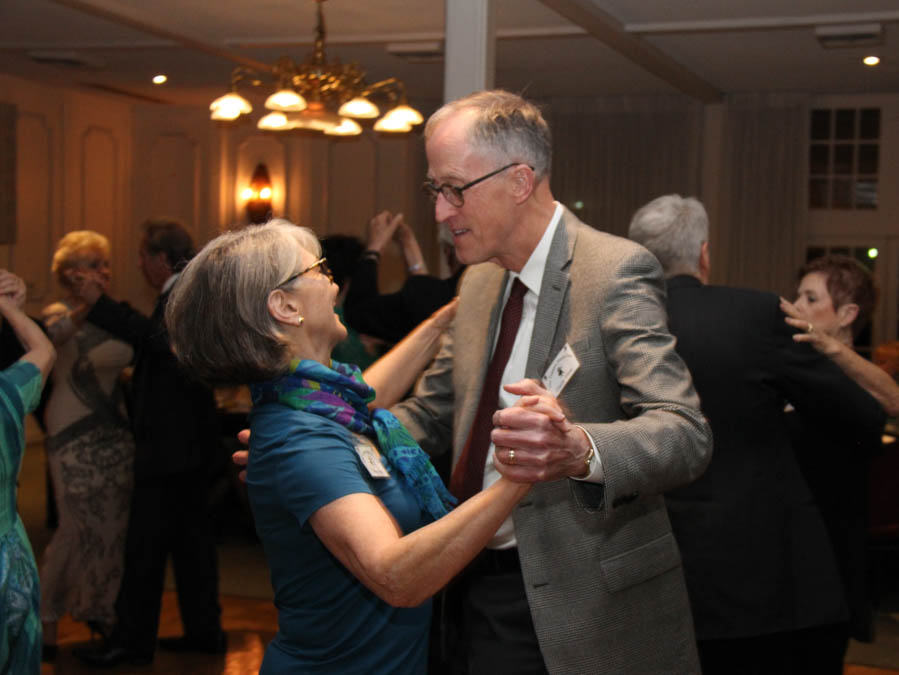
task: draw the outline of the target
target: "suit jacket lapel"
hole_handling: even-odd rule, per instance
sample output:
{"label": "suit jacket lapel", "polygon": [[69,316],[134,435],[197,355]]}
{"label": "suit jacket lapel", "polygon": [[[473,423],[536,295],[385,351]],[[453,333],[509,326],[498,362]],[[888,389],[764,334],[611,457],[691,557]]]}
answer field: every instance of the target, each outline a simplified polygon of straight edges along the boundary
{"label": "suit jacket lapel", "polygon": [[575,216],[565,209],[552,241],[545,266],[526,369],[526,377],[540,379],[554,356],[550,351],[558,328],[559,320],[568,291],[570,283],[568,268],[572,257],[577,234],[575,226],[577,222]]}
{"label": "suit jacket lapel", "polygon": [[465,442],[474,419],[488,365],[492,354],[492,348],[500,319],[503,294],[509,273],[496,265],[488,264],[479,267],[477,272],[484,274],[483,282],[478,285],[476,300],[459,312],[459,316],[464,316],[464,321],[458,321],[454,340],[456,350],[460,350],[467,354],[478,355],[477,359],[456,359],[456,368],[465,368],[464,372],[456,373],[467,395],[459,401],[460,407],[457,411],[459,429],[465,432],[456,434],[456,457]]}

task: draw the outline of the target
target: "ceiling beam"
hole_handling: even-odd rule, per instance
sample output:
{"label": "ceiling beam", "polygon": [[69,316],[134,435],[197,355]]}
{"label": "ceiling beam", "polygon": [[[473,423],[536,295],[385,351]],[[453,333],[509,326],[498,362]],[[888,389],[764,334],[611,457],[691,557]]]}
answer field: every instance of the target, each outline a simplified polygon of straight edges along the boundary
{"label": "ceiling beam", "polygon": [[591,0],[538,0],[544,5],[580,27],[612,49],[623,55],[631,61],[675,88],[705,103],[714,103],[722,100],[722,92],[645,40],[638,36],[627,33],[622,23],[614,17],[603,11]]}
{"label": "ceiling beam", "polygon": [[624,25],[624,30],[630,33],[641,34],[711,32],[727,32],[802,28],[835,25],[853,25],[865,23],[882,23],[899,22],[899,11],[886,11],[882,12],[862,12],[816,15],[768,17],[746,17],[730,19],[716,19],[685,21],[630,23]]}
{"label": "ceiling beam", "polygon": [[239,52],[214,44],[202,36],[190,35],[184,32],[176,32],[167,27],[155,17],[136,6],[124,6],[111,0],[51,0],[52,2],[143,32],[165,38],[191,49],[205,53],[263,73],[272,71],[272,65],[245,56]]}

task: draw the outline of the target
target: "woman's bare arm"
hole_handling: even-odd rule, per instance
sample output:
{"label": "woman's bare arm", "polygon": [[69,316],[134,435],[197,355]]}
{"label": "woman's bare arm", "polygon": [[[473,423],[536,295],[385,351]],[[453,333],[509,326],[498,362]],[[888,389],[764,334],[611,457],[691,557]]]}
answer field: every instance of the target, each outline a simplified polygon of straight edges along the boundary
{"label": "woman's bare arm", "polygon": [[378,498],[368,494],[350,494],[335,501],[314,512],[309,521],[316,534],[332,554],[366,586],[388,604],[404,607],[417,606],[439,590],[474,558],[488,542],[518,502],[530,490],[530,485],[514,483],[502,478],[487,489],[470,498],[444,517],[403,537],[396,521]]}

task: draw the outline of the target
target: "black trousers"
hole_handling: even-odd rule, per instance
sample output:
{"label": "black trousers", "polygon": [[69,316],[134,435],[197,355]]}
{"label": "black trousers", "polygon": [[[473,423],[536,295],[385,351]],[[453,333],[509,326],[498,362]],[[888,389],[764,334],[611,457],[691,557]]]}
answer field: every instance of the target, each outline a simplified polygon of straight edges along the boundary
{"label": "black trousers", "polygon": [[217,555],[208,502],[208,473],[204,468],[176,474],[142,479],[138,477],[135,483],[126,541],[124,575],[116,603],[117,623],[113,636],[115,642],[142,656],[152,657],[155,653],[167,557],[172,556],[179,607],[185,635],[193,639],[214,641],[221,631],[218,580]]}
{"label": "black trousers", "polygon": [[844,659],[849,639],[849,627],[848,622],[811,627],[795,631],[781,632],[768,635],[743,638],[699,641],[698,648],[704,675],[842,675]]}
{"label": "black trousers", "polygon": [[457,636],[453,654],[451,672],[455,675],[501,675],[505,673],[520,675],[543,675],[547,673],[535,632],[516,550],[492,551],[488,549],[483,552],[453,585]]}

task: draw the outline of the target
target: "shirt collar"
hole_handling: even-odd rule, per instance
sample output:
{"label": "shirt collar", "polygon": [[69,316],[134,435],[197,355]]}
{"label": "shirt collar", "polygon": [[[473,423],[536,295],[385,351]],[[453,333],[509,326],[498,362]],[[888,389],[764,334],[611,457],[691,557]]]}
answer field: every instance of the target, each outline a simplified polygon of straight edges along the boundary
{"label": "shirt collar", "polygon": [[555,209],[552,217],[538,244],[519,273],[511,272],[512,279],[519,277],[528,290],[539,296],[546,262],[554,235],[561,218],[563,209],[560,203],[555,202]]}

